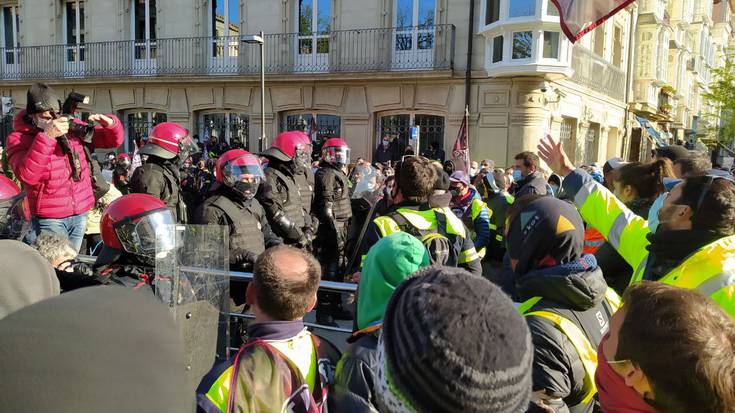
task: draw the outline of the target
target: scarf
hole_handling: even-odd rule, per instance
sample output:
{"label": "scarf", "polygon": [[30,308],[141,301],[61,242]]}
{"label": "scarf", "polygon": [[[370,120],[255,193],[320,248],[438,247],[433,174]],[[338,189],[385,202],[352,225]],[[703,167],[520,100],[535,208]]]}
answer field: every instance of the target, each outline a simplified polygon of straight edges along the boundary
{"label": "scarf", "polygon": [[701,248],[723,237],[724,236],[710,231],[698,230],[667,230],[649,234],[648,237],[650,244],[647,248],[650,253],[648,264],[645,275],[645,279],[652,280],[659,280],[683,262],[688,257]]}

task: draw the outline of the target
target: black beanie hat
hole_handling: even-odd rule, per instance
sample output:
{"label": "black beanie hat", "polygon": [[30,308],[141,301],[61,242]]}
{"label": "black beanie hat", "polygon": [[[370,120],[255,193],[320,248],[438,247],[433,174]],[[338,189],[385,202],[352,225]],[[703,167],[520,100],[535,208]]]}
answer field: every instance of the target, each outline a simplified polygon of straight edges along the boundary
{"label": "black beanie hat", "polygon": [[47,111],[61,112],[61,102],[53,89],[48,85],[44,83],[34,83],[27,92],[27,98],[26,113],[30,114],[41,113]]}
{"label": "black beanie hat", "polygon": [[679,145],[672,145],[656,149],[655,154],[656,157],[667,158],[674,162],[679,159],[685,159],[690,157],[690,151],[683,146]]}
{"label": "black beanie hat", "polygon": [[462,269],[434,266],[419,271],[396,289],[387,307],[382,330],[380,354],[385,361],[379,380],[387,380],[392,391],[388,398],[379,394],[379,400],[387,402],[380,406],[391,412],[390,399],[407,401],[417,411],[446,412],[492,412],[499,413],[526,412],[531,394],[533,350],[530,333],[525,321],[508,296],[486,279],[472,275]]}

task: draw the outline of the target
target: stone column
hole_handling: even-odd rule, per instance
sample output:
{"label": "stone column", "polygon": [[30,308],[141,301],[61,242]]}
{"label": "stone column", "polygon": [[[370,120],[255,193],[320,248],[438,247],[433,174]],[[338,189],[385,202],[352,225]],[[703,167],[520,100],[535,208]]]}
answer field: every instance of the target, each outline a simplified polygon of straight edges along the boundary
{"label": "stone column", "polygon": [[597,148],[597,157],[596,161],[602,165],[606,160],[608,156],[607,152],[608,146],[609,133],[610,129],[607,125],[600,125],[600,131]]}
{"label": "stone column", "polygon": [[587,135],[590,125],[590,123],[586,121],[580,121],[577,125],[577,131],[575,143],[575,155],[574,159],[576,160],[577,166],[584,164],[586,160],[586,145]]}
{"label": "stone column", "polygon": [[546,108],[544,95],[540,90],[545,82],[540,77],[520,80],[514,79],[511,91],[511,97],[512,105],[510,113],[510,125],[508,133],[508,140],[506,164],[511,164],[515,154],[525,151],[535,151],[545,129],[549,127],[550,111]]}

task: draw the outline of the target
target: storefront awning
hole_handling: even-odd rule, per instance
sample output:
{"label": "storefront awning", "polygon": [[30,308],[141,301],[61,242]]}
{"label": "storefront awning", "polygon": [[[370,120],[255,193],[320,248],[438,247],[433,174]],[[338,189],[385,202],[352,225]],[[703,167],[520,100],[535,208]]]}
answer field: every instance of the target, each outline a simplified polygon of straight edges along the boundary
{"label": "storefront awning", "polygon": [[647,119],[637,115],[635,117],[639,124],[646,130],[648,135],[653,141],[658,148],[664,147],[668,145],[665,139],[662,137],[660,132],[654,128],[653,124]]}

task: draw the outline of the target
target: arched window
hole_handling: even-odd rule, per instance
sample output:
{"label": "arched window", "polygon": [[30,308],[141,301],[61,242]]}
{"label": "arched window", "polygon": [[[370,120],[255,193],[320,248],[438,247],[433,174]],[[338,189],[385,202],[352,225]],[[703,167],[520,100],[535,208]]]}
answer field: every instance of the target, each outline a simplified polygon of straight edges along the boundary
{"label": "arched window", "polygon": [[147,109],[135,109],[126,111],[124,118],[126,135],[126,139],[124,145],[125,152],[132,152],[135,148],[135,143],[140,142],[143,138],[147,138],[151,129],[159,123],[167,121],[167,114]]}
{"label": "arched window", "polygon": [[341,137],[341,117],[337,115],[309,112],[304,113],[287,113],[281,116],[281,131],[298,130],[303,131],[312,138],[314,154],[318,154],[324,141],[333,137]]}
{"label": "arched window", "polygon": [[381,116],[378,123],[378,134],[376,144],[380,142],[384,136],[389,136],[397,140],[397,148],[396,156],[400,158],[409,142],[412,127],[419,127],[419,148],[413,148],[415,154],[420,154],[426,151],[429,143],[434,143],[435,148],[444,148],[445,117],[436,115],[415,113],[402,113],[400,114],[392,114]]}
{"label": "arched window", "polygon": [[[224,112],[212,112],[200,113],[197,120],[199,139],[201,143],[209,141],[212,137],[216,137],[219,142],[225,142],[233,148],[250,149],[249,130],[249,116],[244,113],[226,111]],[[258,150],[254,146],[252,150]]]}

